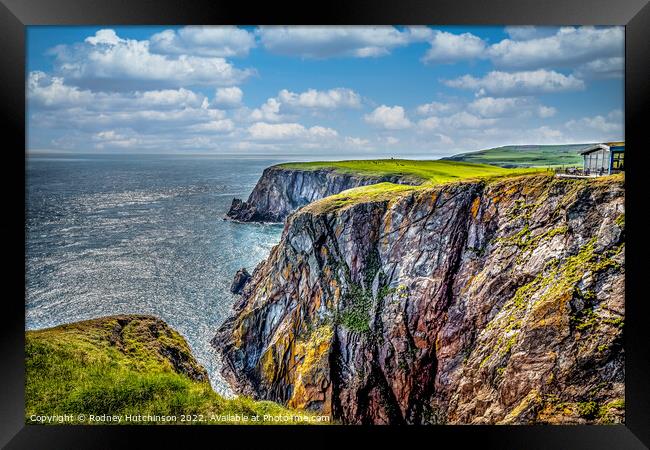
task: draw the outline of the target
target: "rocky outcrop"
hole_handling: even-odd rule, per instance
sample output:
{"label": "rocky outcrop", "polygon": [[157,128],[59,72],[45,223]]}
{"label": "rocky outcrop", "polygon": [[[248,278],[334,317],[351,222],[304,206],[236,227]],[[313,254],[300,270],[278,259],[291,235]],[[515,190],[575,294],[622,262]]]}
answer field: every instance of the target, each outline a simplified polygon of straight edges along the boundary
{"label": "rocky outcrop", "polygon": [[423,181],[412,177],[388,176],[373,176],[339,172],[333,169],[304,170],[279,166],[273,166],[264,170],[262,175],[246,202],[239,199],[234,199],[226,217],[240,222],[282,222],[292,212],[304,205],[351,188],[383,182],[391,182],[401,184],[419,184]]}
{"label": "rocky outcrop", "polygon": [[[51,328],[26,332],[27,339],[46,342],[52,357],[61,349],[92,361],[110,360],[119,368],[118,360],[129,368],[146,369],[156,372],[166,371],[175,373],[197,382],[208,382],[208,374],[205,368],[197,362],[186,340],[175,330],[162,320],[154,316],[137,314],[124,314],[93,319],[65,324]],[[70,367],[75,367],[73,362],[69,360]],[[34,369],[40,371],[42,367]],[[55,380],[59,382],[66,380]]]}
{"label": "rocky outcrop", "polygon": [[303,208],[288,218],[280,243],[253,273],[233,316],[223,324],[213,342],[223,355],[225,377],[241,393],[303,409],[322,411],[345,423],[506,423],[595,423],[622,422],[624,415],[624,185],[620,177],[585,180],[558,179],[544,174],[498,180],[462,182],[418,190],[387,201],[351,204],[341,209],[323,208],[326,199]]}
{"label": "rocky outcrop", "polygon": [[[186,413],[205,417],[204,423],[245,425],[253,423],[250,417],[258,416],[260,423],[281,424],[328,423],[325,419],[309,413],[297,415],[292,411],[271,402],[257,402],[241,398],[225,398],[212,390],[206,370],[193,355],[187,341],[176,331],[159,318],[140,314],[111,316],[60,325],[56,327],[25,332],[25,420],[27,424],[108,425],[140,424],[147,425],[187,425]],[[68,417],[63,420],[41,419],[45,415],[49,417]],[[94,415],[98,419],[88,421],[90,415]]]}
{"label": "rocky outcrop", "polygon": [[242,268],[237,271],[230,288],[230,292],[237,295],[241,294],[244,287],[250,281],[251,277],[246,268]]}

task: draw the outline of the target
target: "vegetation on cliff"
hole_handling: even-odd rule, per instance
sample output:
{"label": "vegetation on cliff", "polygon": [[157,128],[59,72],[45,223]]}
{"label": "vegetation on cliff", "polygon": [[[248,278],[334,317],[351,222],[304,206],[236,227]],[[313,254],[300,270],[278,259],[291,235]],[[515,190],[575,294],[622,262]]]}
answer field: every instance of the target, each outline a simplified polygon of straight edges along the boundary
{"label": "vegetation on cliff", "polygon": [[437,185],[459,182],[478,181],[486,183],[494,182],[500,179],[528,175],[550,173],[543,169],[500,169],[505,172],[487,170],[483,171],[474,169],[474,170],[456,172],[457,177],[437,177],[416,186],[404,185],[389,183],[382,183],[350,189],[314,202],[305,207],[307,211],[314,213],[327,213],[359,203],[363,203],[387,201],[394,201],[400,197],[419,191],[425,190]]}
{"label": "vegetation on cliff", "polygon": [[[73,423],[88,423],[88,415],[151,415],[176,416],[176,423],[182,423],[181,415],[203,415],[206,423],[221,423],[209,420],[211,416],[261,416],[266,415],[292,417],[296,412],[269,401],[257,401],[244,397],[227,399],[215,393],[210,386],[206,371],[193,357],[185,339],[162,321],[152,316],[128,315],[108,317],[63,325],[52,328],[26,332],[26,422],[30,423],[30,416],[73,414]],[[78,414],[86,415],[85,421],[78,421]]]}

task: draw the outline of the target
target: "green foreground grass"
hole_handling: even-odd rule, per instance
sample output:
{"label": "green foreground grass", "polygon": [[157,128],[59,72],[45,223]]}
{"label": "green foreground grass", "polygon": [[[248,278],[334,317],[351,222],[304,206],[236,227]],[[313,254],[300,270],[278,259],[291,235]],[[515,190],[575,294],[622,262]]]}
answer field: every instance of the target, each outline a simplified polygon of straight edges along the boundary
{"label": "green foreground grass", "polygon": [[[244,397],[227,399],[215,393],[207,380],[207,373],[194,359],[184,338],[160,320],[150,316],[115,316],[70,324],[48,329],[26,332],[26,423],[36,423],[35,416],[70,415],[66,423],[92,423],[89,416],[118,415],[175,417],[164,423],[197,423],[213,424],[236,423],[258,424],[269,423],[306,423],[296,417],[316,417],[308,413],[289,410],[273,402],[257,401]],[[163,423],[158,419],[148,420],[145,416],[144,420],[130,423]],[[250,422],[253,416],[259,417],[259,422]]]}
{"label": "green foreground grass", "polygon": [[402,195],[441,184],[465,180],[493,180],[498,178],[547,172],[546,168],[505,168],[493,165],[471,163],[443,160],[413,160],[389,159],[387,160],[369,160],[327,161],[280,164],[282,168],[306,170],[317,170],[321,169],[366,176],[399,176],[409,184],[398,184],[386,182],[350,189],[307,205],[304,210],[316,213],[329,212],[362,202],[380,201],[392,199]]}

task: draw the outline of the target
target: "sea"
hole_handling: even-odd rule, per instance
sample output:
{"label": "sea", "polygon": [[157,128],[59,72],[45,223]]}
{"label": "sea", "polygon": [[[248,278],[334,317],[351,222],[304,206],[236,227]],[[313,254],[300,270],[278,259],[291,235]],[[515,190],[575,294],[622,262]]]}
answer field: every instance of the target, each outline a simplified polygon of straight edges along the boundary
{"label": "sea", "polygon": [[239,157],[194,155],[30,154],[26,160],[26,328],[30,330],[115,314],[148,314],[160,317],[185,337],[198,361],[207,369],[213,389],[222,395],[231,396],[232,392],[220,374],[221,360],[209,343],[220,325],[231,313],[235,297],[228,291],[234,275],[239,268],[245,267],[251,272],[279,241],[282,229],[280,224],[245,224],[222,220],[234,197],[247,199],[264,168],[291,158],[261,156]]}

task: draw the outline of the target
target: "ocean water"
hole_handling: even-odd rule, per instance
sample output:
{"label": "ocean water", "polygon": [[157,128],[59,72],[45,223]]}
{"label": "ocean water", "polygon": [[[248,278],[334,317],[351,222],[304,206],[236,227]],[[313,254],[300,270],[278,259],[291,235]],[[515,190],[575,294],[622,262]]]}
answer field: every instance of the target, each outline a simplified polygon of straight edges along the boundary
{"label": "ocean water", "polygon": [[203,156],[99,155],[30,155],[26,162],[26,329],[36,329],[108,315],[135,313],[153,314],[166,321],[187,339],[196,357],[208,370],[211,382],[217,392],[230,396],[231,392],[219,373],[221,361],[209,342],[222,322],[230,313],[235,299],[228,289],[237,269],[245,266],[250,271],[267,256],[272,246],[278,243],[282,229],[281,225],[242,224],[222,220],[234,197],[247,198],[264,168],[286,159],[233,159]]}

